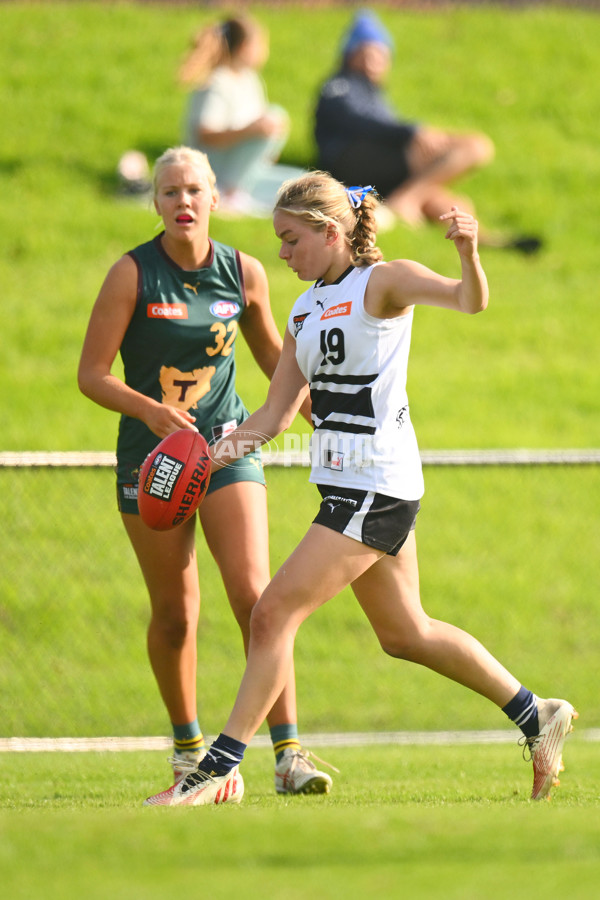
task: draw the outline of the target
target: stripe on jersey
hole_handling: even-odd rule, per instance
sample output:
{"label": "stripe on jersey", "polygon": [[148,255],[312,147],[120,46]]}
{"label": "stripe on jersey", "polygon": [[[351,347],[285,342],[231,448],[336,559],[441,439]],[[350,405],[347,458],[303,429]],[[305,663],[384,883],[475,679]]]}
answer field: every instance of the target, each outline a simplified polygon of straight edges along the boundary
{"label": "stripe on jersey", "polygon": [[364,434],[374,434],[376,430],[375,425],[375,414],[371,397],[371,387],[365,387],[353,393],[349,393],[342,391],[320,390],[311,385],[310,395],[311,397],[313,421],[316,429],[329,428],[349,433]]}
{"label": "stripe on jersey", "polygon": [[323,384],[354,385],[367,385],[376,380],[378,374],[368,375],[359,375],[355,376],[346,374],[342,375],[336,374],[324,374],[316,373],[313,380],[312,384],[323,383]]}

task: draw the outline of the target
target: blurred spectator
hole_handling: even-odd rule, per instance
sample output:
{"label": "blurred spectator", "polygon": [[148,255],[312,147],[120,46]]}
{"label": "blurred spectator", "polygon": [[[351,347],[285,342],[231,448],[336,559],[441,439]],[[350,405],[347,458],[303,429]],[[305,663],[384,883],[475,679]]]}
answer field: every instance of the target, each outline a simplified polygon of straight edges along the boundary
{"label": "blurred spectator", "polygon": [[179,82],[192,90],[189,97],[184,127],[184,142],[189,146],[203,151],[208,155],[217,179],[222,207],[236,212],[249,213],[270,212],[282,181],[301,175],[302,169],[276,164],[289,132],[289,117],[280,106],[269,105],[264,84],[259,73],[268,58],[268,35],[257,22],[245,15],[209,25],[196,35],[191,49],[179,71]]}
{"label": "blurred spectator", "polygon": [[142,197],[149,196],[152,189],[149,164],[145,154],[137,150],[127,150],[118,161],[117,171],[120,192],[129,195],[138,195]]}
{"label": "blurred spectator", "polygon": [[[373,184],[389,210],[409,224],[416,225],[426,220],[437,221],[440,215],[455,206],[474,214],[473,202],[463,196],[455,196],[446,186],[466,173],[491,161],[495,152],[491,139],[482,133],[463,134],[442,131],[400,118],[386,100],[382,87],[391,65],[393,42],[391,36],[376,16],[368,11],[361,11],[355,17],[343,39],[339,69],[322,87],[316,108],[315,135],[319,156],[318,165],[347,185]],[[540,243],[538,238],[493,236],[480,229],[480,244],[514,247],[528,253],[537,250]]]}

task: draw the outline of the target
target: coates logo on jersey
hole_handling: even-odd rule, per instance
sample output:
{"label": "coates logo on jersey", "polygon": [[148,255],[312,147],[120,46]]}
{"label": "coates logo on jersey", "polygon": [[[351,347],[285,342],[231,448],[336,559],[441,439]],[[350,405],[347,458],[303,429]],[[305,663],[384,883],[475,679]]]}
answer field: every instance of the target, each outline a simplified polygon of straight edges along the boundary
{"label": "coates logo on jersey", "polygon": [[338,304],[330,308],[323,313],[320,320],[330,319],[328,318],[350,315],[352,304],[352,300],[347,302]]}
{"label": "coates logo on jersey", "polygon": [[155,319],[176,320],[188,319],[188,309],[186,304],[182,303],[150,303],[147,307],[147,317]]}
{"label": "coates logo on jersey", "polygon": [[240,305],[234,301],[217,301],[210,306],[210,311],[213,316],[223,319],[227,319],[236,315],[240,309]]}

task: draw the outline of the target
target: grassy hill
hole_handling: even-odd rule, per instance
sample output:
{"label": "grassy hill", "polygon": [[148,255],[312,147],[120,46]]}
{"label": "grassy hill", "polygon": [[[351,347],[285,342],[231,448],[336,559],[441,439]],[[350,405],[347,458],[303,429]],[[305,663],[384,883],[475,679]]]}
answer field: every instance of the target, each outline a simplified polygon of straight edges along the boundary
{"label": "grassy hill", "polygon": [[[496,162],[461,185],[475,199],[481,220],[491,226],[543,234],[546,248],[533,259],[490,249],[483,253],[493,295],[488,313],[473,320],[422,309],[417,315],[409,387],[414,418],[423,447],[484,446],[595,446],[600,445],[597,268],[596,227],[599,181],[596,92],[600,19],[593,11],[552,7],[515,9],[488,7],[406,10],[375,5],[396,40],[396,61],[389,87],[393,102],[411,118],[450,128],[484,130],[497,147]],[[79,396],[74,374],[90,309],[108,267],[122,252],[153,235],[157,217],[146,208],[116,196],[115,168],[122,151],[134,146],[153,159],[167,146],[178,142],[185,95],[175,86],[174,73],[192,32],[217,14],[215,10],[179,5],[4,3],[1,43],[4,67],[0,161],[1,209],[0,279],[4,306],[2,370],[2,449],[113,449],[116,419]],[[310,116],[318,85],[333,67],[340,38],[349,20],[348,8],[289,4],[252,5],[253,13],[270,29],[272,53],[264,74],[271,99],[285,106],[292,116],[292,133],[284,159],[309,165],[314,159]],[[213,235],[261,258],[269,274],[274,309],[281,327],[301,285],[277,258],[277,246],[269,221],[216,219]],[[457,274],[456,254],[433,227],[413,232],[400,226],[380,239],[387,257],[412,257],[450,275]],[[251,409],[264,397],[265,383],[241,348],[239,364],[244,370],[245,398]]]}

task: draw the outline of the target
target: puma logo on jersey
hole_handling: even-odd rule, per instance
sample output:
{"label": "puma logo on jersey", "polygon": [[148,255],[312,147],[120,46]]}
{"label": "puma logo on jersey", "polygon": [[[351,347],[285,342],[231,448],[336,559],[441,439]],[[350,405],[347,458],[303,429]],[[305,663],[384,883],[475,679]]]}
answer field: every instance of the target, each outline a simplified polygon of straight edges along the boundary
{"label": "puma logo on jersey", "polygon": [[198,291],[199,283],[195,285],[192,285],[188,283],[184,283],[183,287],[193,291],[197,297]]}
{"label": "puma logo on jersey", "polygon": [[348,302],[335,305],[324,312],[320,318],[323,320],[334,317],[350,315],[352,305],[352,301],[348,301]]}

